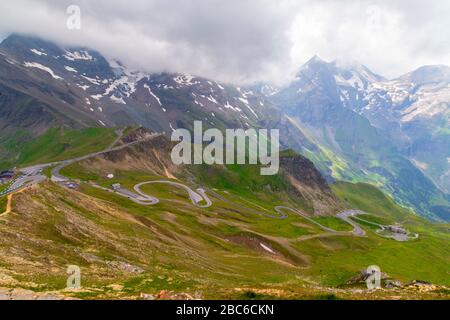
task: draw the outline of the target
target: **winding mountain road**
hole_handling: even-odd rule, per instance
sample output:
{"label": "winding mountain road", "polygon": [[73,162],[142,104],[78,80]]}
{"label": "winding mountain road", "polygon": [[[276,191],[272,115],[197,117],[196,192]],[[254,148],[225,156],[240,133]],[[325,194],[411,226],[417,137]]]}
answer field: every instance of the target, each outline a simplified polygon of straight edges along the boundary
{"label": "winding mountain road", "polygon": [[61,169],[71,164],[88,159],[113,151],[117,151],[142,142],[147,141],[162,135],[163,134],[155,133],[143,139],[141,139],[115,147],[113,146],[121,139],[123,132],[120,131],[117,138],[107,149],[97,152],[67,160],[50,162],[51,163],[39,164],[22,168],[19,170],[21,174],[11,182],[10,186],[7,189],[0,193],[0,196],[5,196],[25,188],[44,181],[48,178],[41,172],[48,167],[56,166],[51,173],[51,180],[55,182],[62,182],[70,180],[69,178],[65,177],[60,174]]}
{"label": "winding mountain road", "polygon": [[[149,181],[140,183],[134,186],[134,190],[142,196],[149,196],[141,190],[142,186],[150,184],[166,184],[174,186],[174,187],[183,189],[187,192],[192,203],[196,206],[204,208],[210,207],[212,205],[212,201],[207,196],[203,189],[199,189],[201,194],[196,192],[189,187],[183,184],[176,182],[162,180],[158,181]],[[198,204],[205,200],[205,204]]]}
{"label": "winding mountain road", "polygon": [[273,215],[251,208],[245,207],[241,205],[235,203],[222,196],[216,192],[212,190],[208,190],[209,194],[210,193],[216,198],[222,201],[239,209],[243,209],[252,213],[266,217],[276,219],[285,219],[289,216],[281,210],[281,207],[275,207],[275,212],[276,210],[277,215]]}
{"label": "winding mountain road", "polygon": [[[276,214],[271,214],[263,211],[237,204],[229,200],[212,190],[208,189],[199,188],[195,190],[181,183],[167,180],[158,180],[154,181],[147,181],[136,184],[133,188],[134,192],[117,185],[114,189],[107,188],[94,183],[88,183],[93,187],[122,196],[138,204],[147,206],[159,204],[160,200],[153,196],[145,193],[142,189],[143,185],[156,184],[167,184],[186,191],[192,204],[201,208],[210,208],[214,202],[208,197],[207,193],[222,201],[239,209],[262,216],[275,219],[286,219],[288,216],[285,211],[289,211],[302,217],[311,223],[316,225],[329,234],[334,234],[339,235],[344,233],[327,227],[321,224],[299,210],[290,207],[282,206],[278,206],[274,207]],[[63,168],[74,163],[92,158],[106,153],[123,149],[128,147],[154,138],[162,134],[153,134],[149,137],[115,147],[121,136],[119,132],[119,137],[105,150],[67,160],[54,162],[27,167],[20,170],[23,174],[12,182],[11,186],[1,195],[9,195],[30,186],[41,182],[47,179],[42,173],[42,170],[51,166],[57,166],[51,170],[51,180],[55,182],[63,182],[70,181],[70,178],[63,176],[60,172]],[[359,237],[364,237],[367,233],[355,222],[348,218],[363,213],[357,210],[348,210],[338,214],[337,217],[353,226],[352,235]]]}
{"label": "winding mountain road", "polygon": [[116,188],[114,189],[106,188],[94,183],[90,183],[90,185],[101,190],[116,194],[120,196],[125,197],[134,202],[138,204],[146,206],[153,205],[159,203],[159,199],[145,194],[138,194],[121,187]]}
{"label": "winding mountain road", "polygon": [[360,227],[357,223],[350,219],[350,217],[354,217],[360,214],[364,214],[364,212],[357,210],[348,210],[337,214],[337,217],[346,222],[354,227],[353,233],[357,236],[364,237],[366,234],[365,230]]}

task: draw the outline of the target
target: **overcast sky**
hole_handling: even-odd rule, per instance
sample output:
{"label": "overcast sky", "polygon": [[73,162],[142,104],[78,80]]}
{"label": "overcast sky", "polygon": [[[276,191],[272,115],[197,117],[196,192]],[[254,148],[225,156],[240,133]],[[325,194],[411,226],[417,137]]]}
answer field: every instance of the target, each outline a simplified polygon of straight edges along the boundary
{"label": "overcast sky", "polygon": [[[299,67],[315,54],[328,61],[338,59],[359,61],[378,73],[387,77],[395,77],[425,64],[450,64],[450,0],[387,0],[383,1],[367,0],[167,0],[74,0],[67,1],[39,0],[1,0],[0,5],[0,39],[12,32],[30,33],[62,43],[88,46],[100,51],[109,58],[117,57],[130,66],[148,71],[174,71],[190,73],[228,82],[241,83],[260,80],[278,82],[288,81]],[[69,4],[77,4],[81,9],[81,30],[68,30],[66,26],[67,15],[66,10]]]}

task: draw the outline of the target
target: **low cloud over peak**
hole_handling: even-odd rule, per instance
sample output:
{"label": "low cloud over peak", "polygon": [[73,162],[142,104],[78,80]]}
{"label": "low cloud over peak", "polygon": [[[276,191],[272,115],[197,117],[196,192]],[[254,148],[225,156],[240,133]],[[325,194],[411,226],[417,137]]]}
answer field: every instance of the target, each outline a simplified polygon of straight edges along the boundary
{"label": "low cloud over peak", "polygon": [[[117,0],[41,1],[18,0],[0,3],[0,37],[15,32],[28,33],[65,44],[89,46],[112,58],[118,58],[129,66],[150,71],[175,71],[196,74],[228,82],[243,83],[254,81],[265,81],[281,83],[290,79],[300,65],[316,53],[325,60],[344,59],[355,59],[382,75],[389,77],[397,76],[425,64],[450,64],[450,4],[447,0],[429,2],[400,0],[392,1],[334,1],[253,0],[239,1],[208,0],[174,1],[152,0],[121,1]],[[67,7],[72,4],[78,5],[81,9],[82,24],[80,30],[70,30],[66,29]]]}

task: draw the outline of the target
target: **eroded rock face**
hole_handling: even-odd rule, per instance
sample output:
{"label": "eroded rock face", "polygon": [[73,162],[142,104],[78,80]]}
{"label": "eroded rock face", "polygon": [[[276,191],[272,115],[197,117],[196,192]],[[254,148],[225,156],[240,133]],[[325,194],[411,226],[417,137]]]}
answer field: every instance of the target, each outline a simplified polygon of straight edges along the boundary
{"label": "eroded rock face", "polygon": [[[108,152],[99,156],[82,163],[86,168],[95,168],[101,172],[105,176],[110,173],[114,173],[117,170],[131,170],[146,171],[163,176],[171,176],[171,174],[177,172],[178,168],[171,162],[170,154],[173,144],[167,137],[160,135],[152,139],[141,142],[123,149]],[[138,129],[137,132],[123,138],[122,140],[125,144],[147,138],[151,134],[145,129]]]}
{"label": "eroded rock face", "polygon": [[[365,283],[370,276],[373,274],[366,269],[364,269],[357,275],[352,278],[345,283],[349,285],[360,284]],[[391,280],[391,279],[388,274],[382,272],[380,276],[380,280],[384,281]]]}
{"label": "eroded rock face", "polygon": [[310,160],[301,155],[291,153],[280,157],[280,166],[284,174],[285,174],[292,187],[292,191],[299,196],[305,199],[311,204],[315,215],[331,215],[343,210],[345,206],[343,204],[333,193],[330,187],[325,179]]}
{"label": "eroded rock face", "polygon": [[317,170],[312,162],[306,158],[300,155],[291,155],[293,156],[280,157],[280,165],[287,173],[293,177],[302,184],[313,188],[317,188],[321,190],[330,194],[332,193],[330,188],[326,181],[318,170]]}
{"label": "eroded rock face", "polygon": [[124,144],[130,143],[133,142],[140,140],[143,140],[150,137],[153,133],[152,131],[143,127],[139,127],[123,137],[121,140]]}

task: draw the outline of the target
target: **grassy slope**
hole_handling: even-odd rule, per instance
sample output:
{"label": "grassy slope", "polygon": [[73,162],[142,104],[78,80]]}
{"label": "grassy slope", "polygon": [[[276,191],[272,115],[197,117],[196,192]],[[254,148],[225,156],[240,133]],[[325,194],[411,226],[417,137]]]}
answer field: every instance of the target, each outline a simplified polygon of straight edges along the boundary
{"label": "grassy slope", "polygon": [[347,223],[338,218],[331,216],[322,216],[318,217],[315,217],[312,219],[327,227],[337,231],[352,231],[353,227]]}
{"label": "grassy slope", "polygon": [[[352,208],[358,208],[374,215],[365,217],[369,220],[383,222],[403,222],[408,229],[421,234],[420,240],[403,243],[381,238],[374,233],[369,226],[363,226],[368,232],[368,238],[358,238],[347,236],[332,237],[303,240],[300,237],[322,232],[300,217],[292,215],[286,220],[266,219],[250,214],[249,218],[227,213],[216,226],[207,228],[208,232],[218,235],[225,233],[240,235],[250,231],[269,238],[274,237],[283,243],[287,241],[299,254],[306,255],[311,262],[311,266],[298,274],[304,274],[322,283],[335,286],[340,285],[363,269],[372,264],[377,264],[386,272],[396,278],[406,281],[417,279],[426,280],[441,284],[450,284],[444,271],[450,263],[446,253],[449,236],[437,225],[424,221],[398,205],[373,186],[362,184],[337,183],[333,187],[334,192]],[[284,197],[283,184],[279,184],[276,179],[263,180],[260,185],[254,185],[255,179],[266,179],[243,167],[239,168],[229,167],[225,170],[215,167],[209,167],[198,172],[199,182],[218,189],[222,195],[235,202],[249,207],[270,209],[277,204],[288,203],[295,206],[296,202]],[[148,193],[164,199],[161,204],[165,210],[173,213],[190,228],[194,229],[199,240],[204,238],[205,226],[199,225],[197,221],[184,220],[185,216],[179,217],[179,205],[167,202],[168,199],[176,199],[182,203],[190,203],[184,193],[162,185],[151,185],[143,188]],[[82,173],[83,167],[68,167],[67,172],[95,179],[105,186],[118,181],[129,188],[137,182],[156,178],[137,172],[116,172],[116,177],[111,181],[97,177],[94,167],[87,173]],[[352,228],[333,217],[320,217],[320,222],[338,230],[347,231]],[[134,210],[144,210],[139,206],[131,203],[125,198],[114,199],[119,205]],[[105,200],[111,199],[110,195],[96,190],[90,190],[89,193]],[[219,210],[215,207],[203,210],[201,214],[214,214]],[[266,184],[275,189],[280,188],[281,192],[274,191],[261,187]],[[219,207],[235,210],[222,202]]]}
{"label": "grassy slope", "polygon": [[[292,281],[297,288],[303,282],[294,278],[300,269],[292,265],[280,263],[261,253],[223,240],[227,236],[244,235],[249,232],[242,229],[256,217],[245,218],[238,213],[234,213],[224,204],[215,209],[215,213],[193,207],[180,195],[180,202],[176,207],[166,201],[152,208],[136,205],[121,197],[113,196],[97,189],[85,187],[82,191],[92,197],[67,191],[49,183],[40,191],[18,196],[17,201],[29,202],[31,196],[39,205],[29,208],[19,207],[24,217],[10,222],[4,226],[0,225],[0,234],[9,233],[11,229],[24,234],[34,241],[17,244],[30,250],[31,256],[25,255],[25,260],[38,261],[54,268],[52,274],[33,268],[32,264],[19,267],[22,281],[40,283],[42,291],[64,287],[65,264],[77,264],[83,269],[83,285],[100,289],[83,295],[89,297],[111,293],[105,286],[115,283],[124,286],[122,293],[128,296],[137,295],[141,292],[156,293],[163,289],[188,292],[201,291],[204,297],[240,297],[231,288],[246,286],[255,287],[278,286]],[[144,268],[143,274],[126,273],[119,270],[109,270],[101,261],[123,261]],[[87,262],[79,253],[84,252],[100,257],[99,261]],[[265,243],[282,251],[283,247],[272,240],[266,238]],[[10,244],[8,238],[0,247],[0,254],[4,254]],[[25,222],[29,213],[34,215],[33,225]],[[36,239],[45,239],[46,247],[41,247]],[[11,260],[5,256],[5,265],[12,267]],[[43,257],[50,256],[51,260],[39,259],[41,252]],[[160,193],[168,193],[162,187]]]}
{"label": "grassy slope", "polygon": [[6,210],[7,198],[6,196],[2,196],[4,197],[0,197],[0,214],[4,212]]}
{"label": "grassy slope", "polygon": [[91,128],[80,130],[65,129],[52,128],[42,135],[29,141],[23,142],[16,137],[11,137],[3,144],[6,151],[6,155],[0,159],[0,168],[5,168],[13,166],[19,166],[43,163],[71,158],[87,154],[104,149],[114,141],[115,137],[115,133],[114,129],[108,128]]}
{"label": "grassy slope", "polygon": [[259,166],[251,165],[239,165],[213,166],[202,165],[198,166],[192,166],[188,169],[194,174],[197,183],[213,188],[225,190],[242,198],[256,202],[261,206],[272,210],[274,205],[279,204],[283,204],[283,201],[287,201],[292,202],[301,209],[309,213],[313,212],[312,204],[303,198],[297,197],[292,197],[287,191],[289,187],[289,183],[282,175],[264,176],[260,175]]}
{"label": "grassy slope", "polygon": [[0,192],[4,191],[10,186],[11,182],[11,181],[8,182],[0,185]]}
{"label": "grassy slope", "polygon": [[[433,219],[448,219],[449,200],[407,160],[399,154],[390,141],[386,141],[379,133],[364,120],[358,116],[350,121],[346,118],[341,118],[342,114],[336,114],[336,123],[342,122],[346,125],[336,126],[334,137],[329,131],[324,129],[319,135],[310,133],[303,128],[302,133],[307,135],[309,139],[318,146],[317,150],[311,151],[305,149],[301,152],[312,161],[321,171],[329,174],[335,179],[341,181],[370,183],[395,197],[397,201],[409,206],[413,206],[415,211],[426,217]],[[437,158],[446,159],[445,155]],[[316,135],[316,139],[310,138]]]}
{"label": "grassy slope", "polygon": [[363,183],[357,183],[355,184],[343,182],[338,182],[332,186],[334,192],[342,199],[350,205],[363,211],[372,213],[380,216],[391,217],[400,219],[411,214],[409,211],[398,206],[393,200],[378,189],[371,185]]}
{"label": "grassy slope", "polygon": [[[324,293],[311,283],[339,286],[369,264],[377,264],[387,273],[402,280],[422,279],[440,284],[449,284],[446,269],[449,263],[444,244],[449,242],[443,233],[430,226],[424,227],[421,240],[403,243],[383,239],[369,232],[369,237],[364,239],[347,236],[319,238],[306,240],[301,238],[323,232],[299,216],[292,215],[286,220],[267,219],[234,207],[215,199],[213,208],[203,209],[192,206],[184,192],[164,185],[149,185],[142,189],[161,198],[162,202],[154,206],[140,206],[124,198],[84,185],[81,193],[67,190],[49,183],[16,196],[16,210],[21,213],[0,226],[0,234],[5,241],[0,246],[0,255],[4,257],[4,266],[8,269],[14,265],[7,250],[16,237],[6,236],[12,232],[22,234],[20,246],[27,249],[18,253],[23,259],[42,263],[45,267],[34,268],[32,264],[24,264],[18,269],[20,281],[38,283],[41,290],[63,289],[66,264],[79,264],[83,273],[83,285],[94,289],[90,292],[78,293],[78,298],[139,296],[140,292],[155,293],[164,290],[193,293],[199,290],[205,298],[242,298],[250,292],[257,292],[259,298],[278,296],[320,298]],[[97,180],[104,185],[119,181],[125,186],[131,186],[137,181],[155,178],[142,172],[118,172],[114,181]],[[121,271],[111,265],[111,261],[122,261],[143,268],[143,273],[139,274]],[[252,239],[263,242],[281,255],[276,257],[257,247],[245,245]],[[220,189],[221,194],[234,201],[244,201],[237,196]],[[359,297],[346,291],[335,291],[338,297]],[[115,291],[107,287],[112,284],[121,285],[122,289]],[[92,255],[100,259],[90,261],[86,259]],[[390,206],[381,202],[375,208]],[[52,267],[52,275],[44,271]],[[345,194],[344,188],[340,187],[341,196]],[[32,215],[34,223],[27,223]]]}
{"label": "grassy slope", "polygon": [[[289,203],[293,206],[312,213],[312,208],[307,204],[305,199],[298,198],[294,199],[286,194],[287,183],[283,178],[276,176],[261,176],[255,171],[260,170],[255,166],[227,166],[226,168],[217,166],[200,166],[188,168],[196,175],[198,185],[214,188],[219,194],[237,204],[272,215],[276,214],[273,206]],[[135,184],[143,181],[158,180],[162,177],[153,176],[143,172],[115,171],[113,179],[107,179],[96,171],[95,168],[86,168],[79,164],[72,164],[61,171],[63,175],[88,181],[94,181],[103,186],[108,187],[115,183],[119,183],[131,190]],[[288,238],[292,238],[313,233],[319,231],[314,225],[303,227],[295,223],[303,220],[291,216],[286,220],[260,219],[257,215],[249,214],[255,218],[251,220],[254,231],[273,236],[282,236]],[[183,192],[166,185],[148,185],[141,188],[146,192],[163,200],[175,199],[189,203],[187,195]],[[141,207],[130,203],[127,199],[116,199],[125,206]],[[235,207],[222,203],[226,207],[233,211],[237,211]],[[169,206],[173,210],[175,206]],[[217,198],[212,201],[217,202]]]}
{"label": "grassy slope", "polygon": [[[163,289],[188,292],[202,291],[204,297],[215,298],[245,297],[248,290],[270,290],[264,297],[275,297],[273,289],[281,289],[284,297],[318,297],[317,287],[302,289],[307,282],[338,286],[371,264],[377,264],[390,275],[404,281],[418,279],[450,285],[447,272],[450,262],[448,254],[449,235],[445,228],[427,222],[411,214],[375,188],[364,184],[337,183],[333,187],[334,192],[351,207],[364,210],[380,218],[403,222],[408,229],[421,234],[420,240],[402,243],[377,237],[367,226],[368,237],[337,236],[313,238],[307,238],[323,232],[300,216],[290,214],[287,220],[265,218],[215,199],[213,208],[203,209],[192,206],[184,192],[164,185],[147,185],[143,190],[162,199],[158,205],[147,207],[136,204],[124,198],[82,184],[81,193],[66,190],[49,182],[35,190],[29,191],[16,197],[18,214],[0,226],[0,237],[5,240],[0,245],[0,254],[5,260],[0,266],[7,269],[18,268],[9,258],[9,249],[14,239],[32,239],[16,244],[26,248],[19,255],[33,263],[21,265],[18,271],[20,281],[38,283],[41,290],[59,289],[64,286],[66,264],[79,264],[82,268],[84,285],[96,288],[93,292],[79,293],[79,297],[135,296],[142,292],[156,293]],[[208,167],[193,171],[199,184],[217,188],[217,192],[234,202],[253,208],[273,210],[274,205],[283,204],[308,208],[303,199],[293,199],[285,193],[285,181],[279,177],[263,177],[253,171],[258,167],[246,166],[231,166],[226,168]],[[157,178],[145,172],[117,171],[113,180],[104,179],[100,168],[75,164],[64,169],[63,174],[86,180],[94,180],[105,187],[117,181],[128,188],[139,182]],[[123,261],[143,268],[143,274],[126,273],[108,265],[112,261]],[[341,230],[348,230],[348,226],[333,218],[320,218],[322,223]],[[274,257],[259,246],[262,241],[278,253]],[[120,284],[124,288],[115,293],[105,287],[110,284]],[[47,268],[33,268],[35,261],[42,263]],[[98,256],[100,261],[87,259],[86,255]],[[50,268],[56,270],[52,275],[44,271]],[[339,291],[341,297],[349,294]],[[50,259],[40,258],[49,255]],[[80,149],[89,149],[84,145]],[[10,234],[19,233],[19,237]]]}
{"label": "grassy slope", "polygon": [[376,216],[373,220],[381,219],[391,221],[402,222],[409,230],[420,234],[419,240],[400,242],[380,238],[373,232],[369,226],[363,226],[368,232],[368,238],[341,238],[314,240],[307,243],[298,243],[298,249],[306,251],[314,251],[314,264],[309,273],[314,274],[321,274],[326,284],[339,285],[346,279],[356,272],[372,264],[379,265],[384,272],[403,281],[409,281],[413,279],[419,279],[449,285],[450,281],[446,272],[450,263],[449,251],[450,236],[444,225],[434,224],[420,218],[395,204],[392,200],[377,189],[369,185],[363,184],[338,183],[333,186],[334,192],[349,204],[349,207],[360,209]]}

